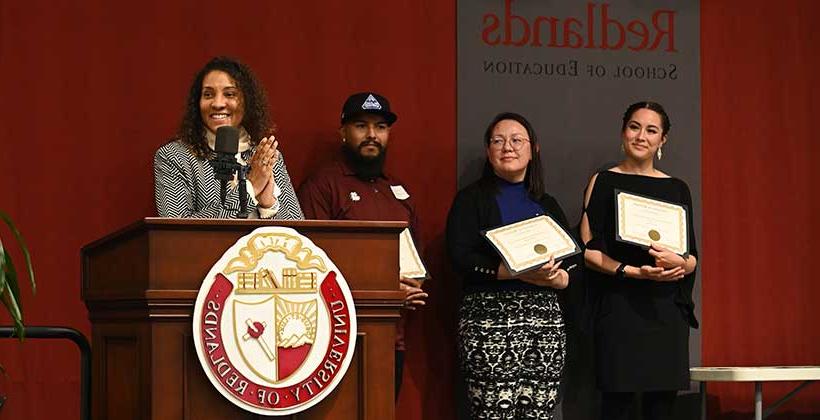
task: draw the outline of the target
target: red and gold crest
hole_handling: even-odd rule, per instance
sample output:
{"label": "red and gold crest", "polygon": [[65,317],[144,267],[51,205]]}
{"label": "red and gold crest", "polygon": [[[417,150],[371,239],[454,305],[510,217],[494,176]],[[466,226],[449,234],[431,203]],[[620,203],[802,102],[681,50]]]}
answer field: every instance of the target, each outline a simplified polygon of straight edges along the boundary
{"label": "red and gold crest", "polygon": [[251,412],[266,415],[288,415],[307,409],[322,400],[341,381],[352,356],[356,334],[355,309],[350,291],[342,275],[323,251],[293,229],[280,227],[263,227],[242,238],[226,252],[211,270],[201,287],[195,307],[193,327],[197,352],[206,374],[217,389],[233,403]]}

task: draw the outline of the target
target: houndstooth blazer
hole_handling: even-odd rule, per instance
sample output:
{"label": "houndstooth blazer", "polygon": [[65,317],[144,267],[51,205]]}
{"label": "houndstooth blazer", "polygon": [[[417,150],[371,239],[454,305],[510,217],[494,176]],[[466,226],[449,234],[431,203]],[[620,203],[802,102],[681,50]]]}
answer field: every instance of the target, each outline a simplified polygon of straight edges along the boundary
{"label": "houndstooth blazer", "polygon": [[[239,188],[229,185],[225,205],[221,206],[219,194],[219,183],[214,177],[214,172],[209,160],[201,159],[192,154],[184,144],[179,141],[172,141],[159,148],[154,157],[154,193],[157,212],[160,217],[190,218],[235,218],[239,210]],[[274,179],[282,194],[278,196],[279,208],[273,218],[279,220],[300,220],[304,218],[285,165],[284,158],[281,153],[273,168]],[[248,196],[248,208],[251,218],[259,218],[255,198]],[[243,153],[242,157],[247,161],[253,151],[249,150]]]}

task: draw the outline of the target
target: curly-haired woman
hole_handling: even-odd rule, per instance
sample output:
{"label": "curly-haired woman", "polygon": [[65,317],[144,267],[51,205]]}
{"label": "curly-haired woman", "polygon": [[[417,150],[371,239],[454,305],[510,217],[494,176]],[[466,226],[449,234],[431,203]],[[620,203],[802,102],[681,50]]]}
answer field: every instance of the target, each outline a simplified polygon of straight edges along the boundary
{"label": "curly-haired woman", "polygon": [[247,173],[248,209],[252,217],[282,219],[303,219],[303,215],[291,183],[282,154],[277,149],[278,144],[273,135],[273,127],[269,116],[265,91],[247,66],[231,58],[217,57],[209,61],[196,75],[190,89],[183,118],[177,135],[169,142],[158,149],[154,158],[154,178],[155,200],[158,214],[163,217],[196,218],[235,218],[240,206],[239,189],[236,182],[229,184],[225,204],[221,204],[219,183],[215,178],[211,161],[215,156],[214,147],[217,128],[221,126],[233,126],[240,130],[239,148],[237,158],[239,164],[250,166]]}

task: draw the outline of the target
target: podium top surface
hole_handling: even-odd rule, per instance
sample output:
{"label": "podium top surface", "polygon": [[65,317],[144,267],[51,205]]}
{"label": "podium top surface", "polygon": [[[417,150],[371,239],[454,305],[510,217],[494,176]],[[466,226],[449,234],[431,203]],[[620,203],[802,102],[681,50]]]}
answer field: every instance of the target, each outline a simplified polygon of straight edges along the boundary
{"label": "podium top surface", "polygon": [[301,231],[320,231],[333,230],[341,232],[356,232],[364,230],[380,230],[399,233],[409,225],[403,221],[361,221],[339,220],[282,220],[260,219],[209,219],[146,217],[113,232],[82,247],[82,251],[86,252],[106,243],[121,237],[141,233],[147,230],[220,230],[247,231],[264,226],[279,226],[292,228]]}
{"label": "podium top surface", "polygon": [[359,290],[398,290],[399,246],[399,233],[408,226],[404,221],[333,221],[315,220],[293,221],[219,219],[191,219],[145,218],[82,247],[82,296],[86,301],[97,299],[141,299],[158,291],[187,291],[198,290],[203,278],[228,248],[240,238],[263,226],[276,226],[292,228],[311,240],[314,244],[324,250],[352,286]]}

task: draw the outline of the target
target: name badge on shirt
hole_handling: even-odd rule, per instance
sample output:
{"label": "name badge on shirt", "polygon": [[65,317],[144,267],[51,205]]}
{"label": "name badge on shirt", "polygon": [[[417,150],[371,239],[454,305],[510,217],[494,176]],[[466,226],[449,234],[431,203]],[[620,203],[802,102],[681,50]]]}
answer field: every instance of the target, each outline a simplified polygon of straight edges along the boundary
{"label": "name badge on shirt", "polygon": [[405,189],[400,185],[391,185],[390,187],[395,197],[399,200],[404,200],[410,197],[409,196],[409,195]]}

